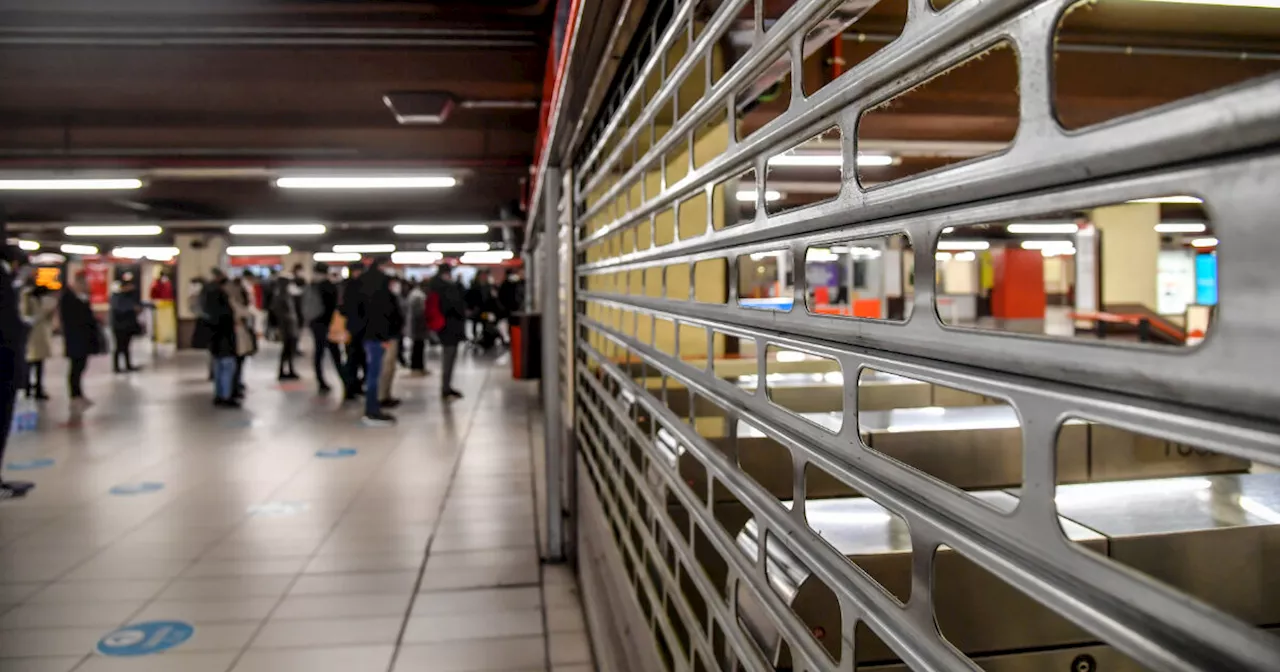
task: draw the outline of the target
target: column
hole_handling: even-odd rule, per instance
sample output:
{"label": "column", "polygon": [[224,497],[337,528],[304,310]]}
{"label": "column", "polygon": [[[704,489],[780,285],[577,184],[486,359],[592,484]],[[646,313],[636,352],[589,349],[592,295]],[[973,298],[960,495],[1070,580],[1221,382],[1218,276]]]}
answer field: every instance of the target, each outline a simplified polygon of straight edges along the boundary
{"label": "column", "polygon": [[184,234],[180,233],[175,235],[175,246],[179,249],[174,284],[178,323],[177,340],[179,348],[189,347],[197,316],[193,307],[193,282],[198,278],[208,279],[211,271],[214,267],[225,268],[227,264],[225,255],[226,241],[224,237],[199,234]]}
{"label": "column", "polygon": [[1094,209],[1091,214],[1093,222],[1098,229],[1101,252],[1101,282],[1102,310],[1115,311],[1118,306],[1140,306],[1155,312],[1157,305],[1157,267],[1160,245],[1160,234],[1154,230],[1160,220],[1160,206],[1156,204],[1125,204]]}

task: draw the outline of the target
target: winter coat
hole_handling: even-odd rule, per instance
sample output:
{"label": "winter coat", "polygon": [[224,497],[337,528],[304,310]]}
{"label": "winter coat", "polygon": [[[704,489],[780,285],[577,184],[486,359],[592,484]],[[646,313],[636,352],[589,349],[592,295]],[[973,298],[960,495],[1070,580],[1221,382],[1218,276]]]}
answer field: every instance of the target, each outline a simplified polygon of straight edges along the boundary
{"label": "winter coat", "polygon": [[238,356],[238,337],[236,325],[236,318],[228,290],[238,291],[238,287],[230,283],[222,285],[210,281],[200,295],[203,311],[197,328],[200,332],[200,345],[207,348],[214,358]]}
{"label": "winter coat", "polygon": [[[247,356],[253,354],[257,348],[255,335],[251,327],[253,317],[249,307],[248,292],[240,282],[229,282],[226,288],[226,295],[233,313],[236,349],[236,356]],[[206,315],[209,309],[206,305],[205,309]]]}
{"label": "winter coat", "polygon": [[445,327],[438,333],[441,343],[445,346],[455,346],[466,339],[466,326],[467,307],[462,288],[455,282],[448,282],[437,276],[430,281],[429,292],[439,295],[440,309],[445,319]]}
{"label": "winter coat", "polygon": [[111,296],[109,301],[111,326],[112,330],[122,334],[135,335],[141,334],[143,330],[139,320],[142,305],[132,294],[117,292]]}
{"label": "winter coat", "polygon": [[57,297],[45,289],[28,287],[23,290],[21,296],[21,307],[23,319],[28,323],[26,351],[26,362],[39,362],[52,356],[52,344],[54,328],[54,318],[58,309]]}
{"label": "winter coat", "polygon": [[384,342],[399,338],[403,324],[399,316],[398,299],[391,290],[389,276],[377,269],[373,269],[364,273],[348,287],[345,302],[355,298],[356,302],[352,309],[355,315],[354,324],[349,323],[352,334],[361,333],[363,340]]}
{"label": "winter coat", "polygon": [[407,330],[409,338],[416,340],[422,340],[428,337],[425,311],[426,293],[419,287],[415,287],[409,295],[405,303],[405,309],[408,326]]}
{"label": "winter coat", "polygon": [[17,381],[25,379],[26,373],[25,359],[26,327],[20,314],[18,293],[13,288],[13,270],[8,262],[0,262],[0,381],[11,385]]}
{"label": "winter coat", "polygon": [[269,308],[277,328],[284,338],[297,338],[299,334],[299,320],[295,303],[288,287],[278,286],[272,295],[272,302]]}
{"label": "winter coat", "polygon": [[85,358],[106,351],[101,327],[87,299],[83,298],[68,288],[62,292],[59,302],[59,309],[64,345],[65,355],[69,358]]}

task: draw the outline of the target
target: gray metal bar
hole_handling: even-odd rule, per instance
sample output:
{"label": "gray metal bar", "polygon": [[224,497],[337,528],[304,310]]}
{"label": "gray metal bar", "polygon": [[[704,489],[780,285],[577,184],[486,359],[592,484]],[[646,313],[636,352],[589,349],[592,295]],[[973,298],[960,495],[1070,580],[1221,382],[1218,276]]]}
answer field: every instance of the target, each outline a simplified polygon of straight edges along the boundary
{"label": "gray metal bar", "polygon": [[541,248],[544,254],[540,281],[542,296],[542,385],[545,437],[546,521],[547,537],[543,551],[546,560],[557,561],[564,559],[563,500],[563,477],[564,433],[561,410],[562,396],[559,371],[561,367],[559,290],[560,286],[558,251],[560,236],[560,218],[558,210],[561,194],[560,169],[550,168],[543,184],[547,192],[544,198],[544,230]]}

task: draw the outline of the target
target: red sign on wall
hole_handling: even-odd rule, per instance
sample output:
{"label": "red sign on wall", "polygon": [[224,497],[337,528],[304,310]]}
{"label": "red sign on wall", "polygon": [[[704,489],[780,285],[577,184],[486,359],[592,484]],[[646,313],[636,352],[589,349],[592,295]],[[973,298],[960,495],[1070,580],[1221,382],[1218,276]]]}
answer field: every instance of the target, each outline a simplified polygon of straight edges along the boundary
{"label": "red sign on wall", "polygon": [[108,304],[109,298],[109,266],[103,262],[86,261],[84,265],[84,271],[89,292],[91,306]]}

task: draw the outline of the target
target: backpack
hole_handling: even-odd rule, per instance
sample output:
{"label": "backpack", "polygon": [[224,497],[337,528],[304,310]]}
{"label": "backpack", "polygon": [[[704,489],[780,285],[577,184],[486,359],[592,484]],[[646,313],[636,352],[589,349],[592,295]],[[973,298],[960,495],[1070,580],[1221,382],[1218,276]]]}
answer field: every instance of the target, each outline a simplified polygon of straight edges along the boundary
{"label": "backpack", "polygon": [[427,330],[434,332],[440,332],[445,328],[446,322],[441,305],[441,299],[438,292],[433,291],[428,294],[425,304],[425,315]]}
{"label": "backpack", "polygon": [[308,324],[318,320],[323,316],[324,310],[324,303],[320,293],[319,284],[313,283],[307,287],[302,302],[302,314],[303,318]]}

